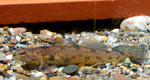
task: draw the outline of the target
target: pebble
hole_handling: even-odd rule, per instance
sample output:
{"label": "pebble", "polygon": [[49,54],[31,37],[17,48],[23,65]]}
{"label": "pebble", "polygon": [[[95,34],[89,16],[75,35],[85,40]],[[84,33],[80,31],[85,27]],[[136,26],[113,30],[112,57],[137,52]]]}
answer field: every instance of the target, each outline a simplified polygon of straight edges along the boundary
{"label": "pebble", "polygon": [[148,16],[133,16],[135,17],[131,17],[126,19],[121,22],[120,27],[121,30],[129,30],[134,31],[145,30],[149,29],[149,25],[146,24],[149,23],[150,23],[150,17]]}
{"label": "pebble", "polygon": [[64,80],[56,76],[52,76],[54,77],[50,77],[49,80]]}
{"label": "pebble", "polygon": [[13,69],[17,71],[23,71],[23,69],[20,64],[16,64],[18,65],[12,66],[12,70]]}
{"label": "pebble", "polygon": [[134,73],[135,71],[136,73],[137,69],[136,67],[132,67],[131,69]]}
{"label": "pebble", "polygon": [[14,55],[10,54],[6,56],[6,59],[10,60],[14,57],[12,56]]}
{"label": "pebble", "polygon": [[120,70],[119,68],[115,70],[116,75],[117,74],[121,73],[121,68]]}
{"label": "pebble", "polygon": [[5,54],[2,52],[0,52],[0,61],[2,61],[6,60],[6,54]]}
{"label": "pebble", "polygon": [[100,72],[100,70],[93,70],[92,73],[99,74]]}
{"label": "pebble", "polygon": [[13,75],[14,74],[13,70],[7,70],[7,73],[11,75]]}
{"label": "pebble", "polygon": [[66,66],[65,68],[63,68],[62,72],[69,74],[73,74],[73,73],[77,72],[78,68],[79,70],[78,66],[74,65],[70,65]]}
{"label": "pebble", "polygon": [[43,76],[39,79],[42,80],[48,80],[47,76]]}
{"label": "pebble", "polygon": [[78,70],[83,71],[93,71],[95,69],[93,67],[85,66],[86,67],[82,67]]}
{"label": "pebble", "polygon": [[13,28],[9,28],[8,31],[12,36],[15,36],[15,30],[14,32]]}
{"label": "pebble", "polygon": [[62,71],[64,67],[60,67],[58,70],[58,73],[62,72]]}
{"label": "pebble", "polygon": [[27,38],[34,39],[34,37],[32,33],[33,32],[26,32],[25,34]]}
{"label": "pebble", "polygon": [[72,78],[76,78],[74,79],[80,80],[80,78],[76,75],[71,77]]}
{"label": "pebble", "polygon": [[43,38],[41,37],[46,37],[44,39],[48,38],[48,39],[52,37],[53,36],[53,32],[50,31],[46,29],[43,30],[42,31],[41,29],[40,34],[44,35],[40,37]]}
{"label": "pebble", "polygon": [[15,39],[19,42],[20,42],[21,38],[20,36],[16,35]]}
{"label": "pebble", "polygon": [[23,27],[17,27],[12,29],[15,31],[16,34],[18,32],[23,33],[27,31],[27,29]]}
{"label": "pebble", "polygon": [[11,42],[11,43],[15,44],[19,41],[15,38],[14,38],[10,40]]}
{"label": "pebble", "polygon": [[138,65],[137,71],[140,73],[144,72],[143,71],[143,69],[139,66]]}
{"label": "pebble", "polygon": [[30,80],[30,78],[22,74],[17,74],[16,77],[17,80]]}
{"label": "pebble", "polygon": [[106,63],[105,66],[107,66],[107,67],[111,65],[111,63]]}
{"label": "pebble", "polygon": [[2,44],[4,42],[4,38],[2,37],[0,37],[0,44]]}
{"label": "pebble", "polygon": [[3,46],[4,50],[2,51],[9,51],[10,49],[8,45],[4,45],[3,43]]}
{"label": "pebble", "polygon": [[38,72],[34,75],[37,79],[38,78],[44,75],[42,72]]}
{"label": "pebble", "polygon": [[10,28],[8,26],[4,26],[3,29],[5,31],[6,31]]}

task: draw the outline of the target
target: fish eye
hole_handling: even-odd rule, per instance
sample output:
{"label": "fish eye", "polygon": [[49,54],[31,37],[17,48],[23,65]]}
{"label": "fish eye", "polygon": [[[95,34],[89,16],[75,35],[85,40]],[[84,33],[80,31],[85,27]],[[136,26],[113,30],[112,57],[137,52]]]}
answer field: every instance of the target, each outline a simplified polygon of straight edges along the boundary
{"label": "fish eye", "polygon": [[26,54],[26,51],[24,51],[20,53],[18,54],[20,55]]}

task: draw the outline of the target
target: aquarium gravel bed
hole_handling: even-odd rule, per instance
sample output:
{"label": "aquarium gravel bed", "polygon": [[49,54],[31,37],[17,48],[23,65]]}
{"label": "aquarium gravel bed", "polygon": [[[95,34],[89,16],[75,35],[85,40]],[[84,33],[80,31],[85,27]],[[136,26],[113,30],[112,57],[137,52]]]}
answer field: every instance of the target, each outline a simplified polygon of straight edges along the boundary
{"label": "aquarium gravel bed", "polygon": [[[122,80],[135,80],[139,79],[149,80],[150,74],[149,54],[150,46],[149,47],[150,39],[150,35],[149,31],[144,31],[148,28],[140,28],[144,30],[137,30],[138,27],[131,30],[116,29],[110,30],[104,30],[92,32],[85,32],[76,33],[76,32],[61,34],[45,29],[40,31],[39,34],[33,34],[32,32],[28,32],[26,28],[22,27],[13,28],[7,26],[0,28],[0,80]],[[97,54],[100,52],[100,55]],[[131,55],[127,55],[130,53]]]}

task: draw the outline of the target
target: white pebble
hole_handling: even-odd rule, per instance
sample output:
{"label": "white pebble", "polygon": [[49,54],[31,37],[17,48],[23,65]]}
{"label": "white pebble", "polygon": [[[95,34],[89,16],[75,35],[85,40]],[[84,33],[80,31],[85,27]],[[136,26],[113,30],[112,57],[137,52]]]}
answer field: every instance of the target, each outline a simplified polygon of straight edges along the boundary
{"label": "white pebble", "polygon": [[9,28],[8,31],[9,31],[11,35],[15,35],[15,30],[14,32],[13,28]]}
{"label": "white pebble", "polygon": [[42,72],[38,72],[33,76],[38,77],[40,77],[44,75]]}
{"label": "white pebble", "polygon": [[149,24],[150,22],[150,17],[148,16],[135,16],[133,17],[128,18],[124,20],[123,20],[120,26],[121,30],[129,30],[133,31],[144,30],[150,29],[148,22]]}
{"label": "white pebble", "polygon": [[111,31],[111,32],[118,33],[119,33],[119,30],[121,29],[114,29],[112,30]]}
{"label": "white pebble", "polygon": [[143,69],[140,67],[139,68],[138,66],[137,71],[141,73],[143,72]]}
{"label": "white pebble", "polygon": [[19,43],[21,39],[21,37],[17,35],[16,38]]}
{"label": "white pebble", "polygon": [[12,54],[8,55],[7,54],[6,59],[7,59],[11,60],[13,56],[12,55]]}
{"label": "white pebble", "polygon": [[106,63],[105,66],[107,66],[107,67],[111,65],[111,63]]}

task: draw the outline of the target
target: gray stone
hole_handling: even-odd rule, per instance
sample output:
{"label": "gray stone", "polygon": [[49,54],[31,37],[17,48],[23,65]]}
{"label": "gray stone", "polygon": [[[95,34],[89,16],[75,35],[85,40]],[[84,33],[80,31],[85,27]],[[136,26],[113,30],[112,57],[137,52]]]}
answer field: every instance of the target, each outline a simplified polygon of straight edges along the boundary
{"label": "gray stone", "polygon": [[77,72],[78,68],[79,70],[78,66],[74,65],[70,65],[66,66],[65,68],[63,68],[62,72],[69,74],[73,74],[73,73]]}

